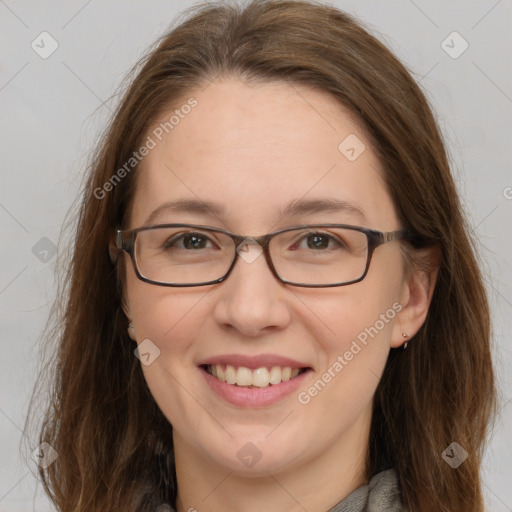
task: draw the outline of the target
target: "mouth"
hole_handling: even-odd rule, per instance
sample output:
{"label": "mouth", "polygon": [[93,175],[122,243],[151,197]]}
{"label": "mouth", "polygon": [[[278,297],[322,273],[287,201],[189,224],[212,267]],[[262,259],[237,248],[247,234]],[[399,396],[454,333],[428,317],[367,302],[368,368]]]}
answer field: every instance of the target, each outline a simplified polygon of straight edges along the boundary
{"label": "mouth", "polygon": [[310,367],[296,368],[292,368],[288,366],[265,366],[253,369],[242,366],[235,366],[227,364],[204,364],[199,367],[207,373],[221,382],[242,388],[259,388],[257,389],[272,387],[294,379],[311,369]]}

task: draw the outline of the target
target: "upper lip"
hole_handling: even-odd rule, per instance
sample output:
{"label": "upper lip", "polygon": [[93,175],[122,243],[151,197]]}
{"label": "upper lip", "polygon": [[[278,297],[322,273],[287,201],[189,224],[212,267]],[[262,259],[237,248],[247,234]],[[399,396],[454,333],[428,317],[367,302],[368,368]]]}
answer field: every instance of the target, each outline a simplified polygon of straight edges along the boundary
{"label": "upper lip", "polygon": [[272,367],[274,366],[296,368],[311,368],[308,364],[303,363],[293,359],[277,355],[269,354],[261,354],[257,356],[251,356],[239,354],[228,354],[224,355],[220,355],[208,358],[198,363],[198,366],[224,364],[239,367],[245,367],[251,369],[255,369],[265,367]]}

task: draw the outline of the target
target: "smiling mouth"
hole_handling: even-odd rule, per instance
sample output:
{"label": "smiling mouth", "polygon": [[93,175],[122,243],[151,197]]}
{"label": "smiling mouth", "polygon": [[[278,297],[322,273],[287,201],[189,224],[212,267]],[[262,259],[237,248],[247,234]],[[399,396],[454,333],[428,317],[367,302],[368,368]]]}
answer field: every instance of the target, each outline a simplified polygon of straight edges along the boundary
{"label": "smiling mouth", "polygon": [[222,382],[240,387],[251,388],[264,388],[277,385],[295,378],[301,374],[312,368],[296,368],[276,366],[270,367],[263,367],[252,370],[246,367],[236,367],[231,365],[219,364],[213,365],[201,365],[202,369]]}

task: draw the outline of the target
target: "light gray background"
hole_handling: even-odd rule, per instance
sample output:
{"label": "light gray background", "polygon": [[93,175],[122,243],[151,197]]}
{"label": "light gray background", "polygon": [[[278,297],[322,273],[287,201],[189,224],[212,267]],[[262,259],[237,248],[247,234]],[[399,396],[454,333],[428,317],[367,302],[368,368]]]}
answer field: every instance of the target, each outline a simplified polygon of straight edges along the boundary
{"label": "light gray background", "polygon": [[[2,330],[0,368],[0,426],[1,432],[0,511],[52,510],[34,476],[30,454],[20,454],[21,430],[39,358],[37,352],[38,340],[55,294],[53,275],[56,259],[51,252],[35,255],[32,247],[51,249],[47,239],[58,245],[60,231],[66,212],[76,198],[87,156],[117,99],[109,99],[125,74],[148,47],[192,1],[113,1],[47,2],[0,0],[0,121],[1,167],[0,212],[1,234],[0,298]],[[512,97],[512,4],[510,0],[474,1],[362,0],[328,2],[354,13],[390,45],[420,80],[435,108],[450,149],[454,171],[473,230],[480,241],[493,311],[495,357],[501,392],[501,411],[485,460],[485,489],[489,511],[498,512],[512,511],[512,439],[509,434],[512,426],[511,253],[512,175],[511,171]],[[30,46],[43,30],[49,32],[60,46],[51,56],[44,60]],[[441,45],[451,32],[457,31],[470,46],[456,60],[448,55]],[[459,50],[463,41],[447,39],[447,44]]]}

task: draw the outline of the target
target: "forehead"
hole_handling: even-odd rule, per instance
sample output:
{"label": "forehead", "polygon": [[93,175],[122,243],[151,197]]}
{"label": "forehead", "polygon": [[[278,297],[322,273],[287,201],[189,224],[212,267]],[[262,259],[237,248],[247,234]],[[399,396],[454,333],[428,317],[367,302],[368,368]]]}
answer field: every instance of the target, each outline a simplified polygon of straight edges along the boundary
{"label": "forehead", "polygon": [[[396,221],[392,203],[382,178],[382,169],[362,128],[354,117],[327,93],[285,83],[268,83],[250,85],[234,79],[217,79],[201,90],[195,90],[172,110],[163,113],[148,133],[155,145],[142,160],[137,171],[137,185],[130,218],[131,228],[144,224],[155,209],[172,200],[190,200],[220,203],[224,226],[237,231],[262,232],[275,224],[278,215],[294,201],[325,199],[342,201],[363,211],[366,223],[378,229],[387,227]],[[194,214],[180,214],[179,222],[194,222],[200,219]],[[340,217],[340,222],[348,221],[349,207]],[[168,214],[162,221],[170,222]]]}

